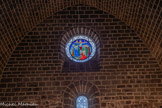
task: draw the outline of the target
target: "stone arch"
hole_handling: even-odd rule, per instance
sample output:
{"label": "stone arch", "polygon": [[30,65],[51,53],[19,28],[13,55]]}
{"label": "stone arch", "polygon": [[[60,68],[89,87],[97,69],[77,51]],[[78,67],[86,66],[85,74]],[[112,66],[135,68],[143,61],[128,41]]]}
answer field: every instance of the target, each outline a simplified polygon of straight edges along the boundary
{"label": "stone arch", "polygon": [[66,56],[65,53],[65,47],[67,42],[73,37],[77,35],[84,35],[88,36],[93,39],[96,45],[97,49],[98,57],[100,53],[99,54],[100,50],[100,38],[98,37],[100,37],[98,33],[91,29],[87,28],[77,27],[78,28],[73,28],[65,33],[63,35],[60,42],[61,42],[60,45],[61,49],[60,47],[61,52],[61,56],[63,60],[64,60]]}
{"label": "stone arch", "polygon": [[99,103],[100,98],[99,100],[100,93],[97,87],[93,84],[89,82],[85,81],[81,81],[83,80],[75,82],[74,82],[69,85],[65,90],[63,96],[63,104],[64,102],[63,107],[66,108],[75,108],[76,104],[75,103],[77,97],[81,95],[83,95],[87,97],[89,101],[88,104],[89,102],[89,108],[99,108],[100,106],[100,101]]}
{"label": "stone arch", "polygon": [[162,70],[162,52],[161,48],[162,44],[161,33],[161,13],[160,0],[153,0],[155,1],[149,0],[132,1],[110,0],[71,0],[67,1],[63,0],[53,0],[25,1],[19,0],[21,1],[14,1],[4,0],[1,4],[2,9],[1,20],[1,33],[0,52],[1,50],[0,57],[1,55],[0,64],[0,75],[3,72],[10,57],[17,46],[21,41],[24,37],[26,33],[27,33],[31,30],[44,19],[61,10],[69,6],[75,5],[78,4],[83,4],[95,7],[104,11],[110,13],[115,16],[122,20],[133,29],[140,35],[141,39],[145,41],[145,44],[147,44],[151,51],[153,56],[157,59]]}
{"label": "stone arch", "polygon": [[[92,65],[92,69],[89,70],[98,70],[99,70],[100,58],[100,38],[99,34],[92,29],[83,27],[75,27],[77,28],[73,28],[65,33],[63,35],[60,41],[60,46],[61,56],[61,60],[62,64],[67,63],[68,61],[68,65],[70,61],[69,58],[67,58],[65,51],[65,47],[68,41],[73,37],[77,35],[85,35],[91,38],[94,42],[96,46],[96,53],[94,57],[93,56],[92,60],[89,61],[85,64],[86,63],[82,64],[84,63],[78,63],[76,64],[77,68],[78,66],[85,67],[85,69],[86,69],[87,72],[87,69],[90,69],[84,66],[88,65],[86,64],[90,65],[91,65],[92,62],[90,61],[95,60],[95,66],[93,67]],[[61,70],[65,71],[69,70],[67,69],[68,68],[64,69],[65,66],[63,65],[62,67],[64,68]],[[96,66],[96,69],[93,68],[95,68]]]}

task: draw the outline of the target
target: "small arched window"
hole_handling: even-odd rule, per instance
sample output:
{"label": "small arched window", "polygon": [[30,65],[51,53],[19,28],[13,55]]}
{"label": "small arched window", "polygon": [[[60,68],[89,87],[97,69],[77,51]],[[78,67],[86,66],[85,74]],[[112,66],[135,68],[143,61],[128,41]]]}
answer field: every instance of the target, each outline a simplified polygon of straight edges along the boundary
{"label": "small arched window", "polygon": [[88,108],[88,101],[87,97],[83,96],[79,96],[78,98],[77,96],[76,103],[76,108]]}

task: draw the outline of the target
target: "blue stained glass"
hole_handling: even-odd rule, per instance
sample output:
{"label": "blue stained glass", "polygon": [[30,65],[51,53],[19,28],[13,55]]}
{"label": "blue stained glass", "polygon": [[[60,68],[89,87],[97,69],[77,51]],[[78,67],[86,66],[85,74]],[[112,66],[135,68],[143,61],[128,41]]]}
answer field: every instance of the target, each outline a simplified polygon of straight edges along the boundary
{"label": "blue stained glass", "polygon": [[88,108],[88,99],[84,96],[79,96],[76,101],[76,104],[77,108]]}
{"label": "blue stained glass", "polygon": [[74,37],[67,43],[65,51],[66,51],[66,55],[72,60],[76,62],[84,62],[89,60],[95,55],[96,47],[93,41],[89,38],[85,36],[76,36]]}
{"label": "blue stained glass", "polygon": [[87,59],[90,55],[92,51],[92,47],[90,43],[86,40],[82,39],[77,39],[79,40],[75,40],[75,41],[71,43],[70,48],[69,48],[71,56],[76,59],[78,60],[82,60]]}

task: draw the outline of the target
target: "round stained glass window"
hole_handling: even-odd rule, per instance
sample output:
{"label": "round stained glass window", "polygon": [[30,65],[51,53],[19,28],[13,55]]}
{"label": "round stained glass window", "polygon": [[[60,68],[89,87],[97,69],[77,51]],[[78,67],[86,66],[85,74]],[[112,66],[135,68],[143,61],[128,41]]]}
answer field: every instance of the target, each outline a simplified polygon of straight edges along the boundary
{"label": "round stained glass window", "polygon": [[85,62],[89,60],[94,56],[96,51],[96,47],[92,39],[89,38],[85,36],[79,35],[80,36],[76,36],[71,39],[70,40],[66,45],[65,52],[66,50],[66,55],[72,60],[76,62]]}

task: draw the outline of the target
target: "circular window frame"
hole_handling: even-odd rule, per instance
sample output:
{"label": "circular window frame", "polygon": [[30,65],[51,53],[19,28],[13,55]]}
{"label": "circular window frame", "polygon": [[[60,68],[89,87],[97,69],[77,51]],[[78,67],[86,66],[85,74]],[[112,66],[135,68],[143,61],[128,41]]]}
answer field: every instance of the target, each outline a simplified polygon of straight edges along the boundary
{"label": "circular window frame", "polygon": [[[92,40],[94,39],[92,39],[86,35],[76,35],[70,39],[67,43],[65,47],[66,56],[71,60],[75,62],[81,63],[89,61],[91,59],[95,56],[96,52],[96,46],[94,41]],[[70,52],[70,48],[71,44],[76,40],[78,40],[81,39],[88,41],[92,47],[92,51],[89,57],[83,60],[80,60],[76,59],[73,57],[72,56]]]}

